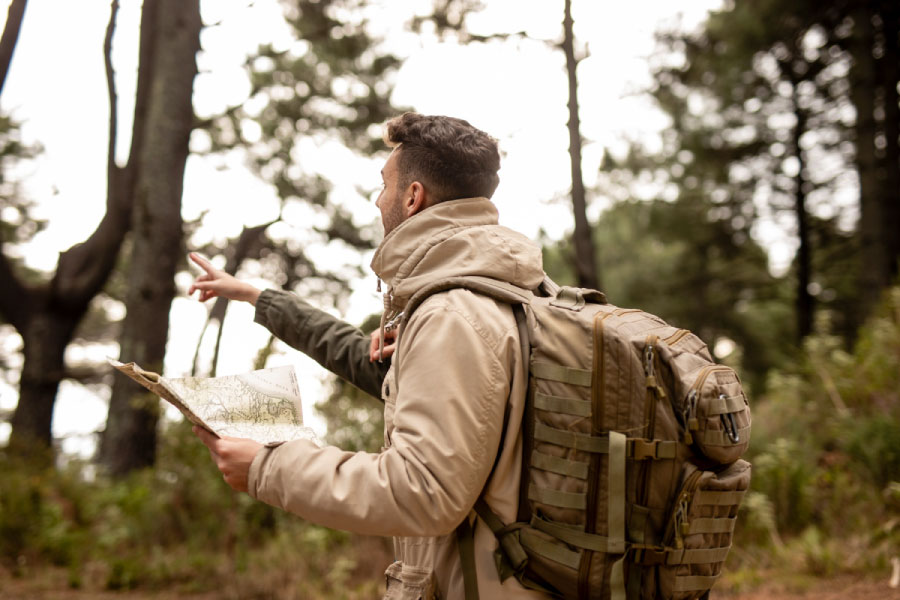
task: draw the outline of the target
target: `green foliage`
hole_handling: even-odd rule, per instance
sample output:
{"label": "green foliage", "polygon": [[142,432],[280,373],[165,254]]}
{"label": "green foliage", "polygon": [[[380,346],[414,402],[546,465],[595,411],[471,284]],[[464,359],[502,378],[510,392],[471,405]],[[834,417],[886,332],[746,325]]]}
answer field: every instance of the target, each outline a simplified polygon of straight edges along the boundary
{"label": "green foliage", "polygon": [[[48,221],[34,217],[34,211],[38,202],[23,195],[23,190],[19,181],[9,176],[14,167],[29,159],[35,158],[43,149],[38,145],[27,145],[22,142],[19,124],[8,115],[0,114],[0,249],[11,264],[15,273],[24,282],[34,284],[45,280],[47,275],[28,268],[23,264],[20,244],[26,243],[46,227]],[[0,358],[0,368],[6,362]],[[5,318],[0,313],[0,323]]]}
{"label": "green foliage", "polygon": [[67,488],[69,473],[56,474],[53,470],[36,469],[30,464],[2,461],[0,465],[0,478],[3,482],[4,490],[0,498],[0,558],[16,565],[18,556],[39,555],[54,564],[65,565],[75,558],[73,548],[78,536],[66,518],[65,510],[75,508],[58,494],[61,488]]}
{"label": "green foliage", "polygon": [[847,442],[847,451],[851,460],[862,467],[861,471],[870,477],[873,483],[880,488],[884,488],[900,477],[900,422],[882,417],[868,417],[860,420],[859,424],[850,432]]}
{"label": "green foliage", "polygon": [[778,531],[796,532],[799,525],[809,522],[813,513],[815,469],[810,465],[810,456],[804,456],[798,442],[791,439],[779,438],[753,460],[754,489],[770,500],[774,509],[774,524]]}
{"label": "green foliage", "polygon": [[[736,546],[750,548],[742,556],[760,566],[799,570],[818,576],[828,576],[842,570],[885,568],[888,558],[900,552],[900,427],[900,287],[889,290],[879,311],[865,325],[852,352],[846,351],[839,337],[820,335],[809,338],[799,359],[771,375],[767,394],[754,402],[753,437],[749,458],[753,464],[752,491],[743,507],[744,521],[737,534]],[[768,552],[754,552],[755,547]]]}
{"label": "green foliage", "polygon": [[[791,349],[783,341],[790,338],[790,307],[784,281],[770,276],[764,251],[752,240],[738,233],[726,222],[710,219],[702,203],[683,198],[675,202],[658,201],[626,201],[618,203],[603,213],[595,228],[603,290],[614,305],[639,308],[658,315],[675,326],[692,330],[712,346],[720,338],[732,339],[740,350],[739,366],[746,382],[755,390],[762,390],[767,370],[785,360]],[[545,246],[545,269],[561,283],[571,283],[574,278],[564,259],[568,251],[566,245]]]}
{"label": "green foliage", "polygon": [[[203,130],[195,132],[197,139],[206,139],[210,157],[227,157],[237,148],[247,157],[248,168],[277,191],[280,207],[272,219],[278,225],[264,224],[256,239],[215,239],[195,249],[210,257],[224,254],[233,270],[244,276],[258,276],[326,304],[342,306],[347,300],[350,280],[364,275],[359,256],[374,247],[380,233],[376,222],[362,223],[343,198],[331,194],[334,175],[320,172],[308,158],[310,152],[343,146],[348,153],[367,154],[387,151],[381,139],[380,124],[404,110],[390,103],[394,76],[401,63],[387,48],[371,26],[372,8],[363,0],[305,0],[281,3],[291,39],[281,46],[263,45],[245,62],[249,92],[247,99],[203,121]],[[328,261],[318,260],[310,249],[325,246],[335,248]],[[359,196],[367,197],[373,189],[358,189]],[[372,166],[373,183],[377,178],[378,167]]]}
{"label": "green foliage", "polygon": [[[170,425],[163,438],[157,468],[134,473],[124,480],[84,477],[92,468],[75,462],[61,470],[35,470],[32,465],[0,458],[0,480],[4,481],[0,501],[0,566],[25,577],[54,566],[66,569],[68,585],[86,590],[152,588],[174,589],[182,593],[223,590],[224,598],[264,597],[269,598],[316,597],[365,598],[375,596],[380,572],[390,560],[389,549],[382,539],[361,537],[317,527],[230,490],[209,458],[208,451],[190,432],[189,423]],[[340,595],[332,595],[331,589],[342,589]]]}

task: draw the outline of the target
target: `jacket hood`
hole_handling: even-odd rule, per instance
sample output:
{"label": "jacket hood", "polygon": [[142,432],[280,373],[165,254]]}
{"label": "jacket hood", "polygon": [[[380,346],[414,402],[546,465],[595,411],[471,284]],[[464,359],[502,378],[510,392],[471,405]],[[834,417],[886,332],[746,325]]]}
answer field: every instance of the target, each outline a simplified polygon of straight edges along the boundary
{"label": "jacket hood", "polygon": [[488,198],[468,198],[439,203],[404,221],[386,236],[376,251],[371,266],[380,279],[387,283],[396,307],[402,306],[411,295],[430,282],[449,277],[474,275],[494,278],[528,289],[535,289],[544,277],[541,248],[521,234],[498,224],[498,210]]}

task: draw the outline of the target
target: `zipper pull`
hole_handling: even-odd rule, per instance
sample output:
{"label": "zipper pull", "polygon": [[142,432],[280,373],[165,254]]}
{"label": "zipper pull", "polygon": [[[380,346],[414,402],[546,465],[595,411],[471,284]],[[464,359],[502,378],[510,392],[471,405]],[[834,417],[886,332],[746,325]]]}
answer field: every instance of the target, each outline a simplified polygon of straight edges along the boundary
{"label": "zipper pull", "polygon": [[683,495],[679,500],[674,517],[674,548],[681,550],[684,546],[683,538],[686,522],[685,523],[687,506]]}
{"label": "zipper pull", "polygon": [[381,283],[382,283],[380,278],[377,278],[377,281],[376,292],[380,293],[382,292],[382,288]]}
{"label": "zipper pull", "polygon": [[691,445],[693,442],[691,431],[692,430],[697,428],[697,424],[691,416],[694,411],[694,407],[697,397],[697,390],[695,388],[689,392],[683,412],[683,419],[685,430],[683,442],[687,445]]}
{"label": "zipper pull", "polygon": [[683,497],[681,503],[680,509],[681,519],[679,535],[679,542],[681,542],[679,548],[683,546],[683,537],[688,535],[690,528],[690,523],[687,518],[689,509],[689,497]]}

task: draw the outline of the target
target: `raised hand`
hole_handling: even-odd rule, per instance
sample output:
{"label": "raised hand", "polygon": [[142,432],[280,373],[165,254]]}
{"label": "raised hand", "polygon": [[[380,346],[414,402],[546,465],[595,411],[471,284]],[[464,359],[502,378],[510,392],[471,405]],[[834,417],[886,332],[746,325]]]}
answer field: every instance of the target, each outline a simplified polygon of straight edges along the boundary
{"label": "raised hand", "polygon": [[192,295],[194,291],[200,291],[198,300],[203,301],[216,297],[224,297],[232,300],[245,301],[255,305],[261,291],[248,283],[241,281],[225,272],[215,268],[210,262],[196,253],[192,252],[188,256],[193,262],[202,268],[205,272],[196,279],[189,289],[188,295]]}

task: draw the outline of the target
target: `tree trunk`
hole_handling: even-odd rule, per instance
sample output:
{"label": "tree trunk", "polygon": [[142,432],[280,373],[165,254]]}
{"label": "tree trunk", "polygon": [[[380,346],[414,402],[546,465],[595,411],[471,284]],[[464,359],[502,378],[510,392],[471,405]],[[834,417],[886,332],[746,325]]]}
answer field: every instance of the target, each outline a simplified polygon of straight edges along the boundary
{"label": "tree trunk", "polygon": [[569,150],[571,162],[572,198],[575,223],[574,242],[576,272],[579,286],[595,289],[599,289],[599,279],[596,261],[596,252],[593,241],[591,228],[586,215],[586,197],[582,172],[582,139],[580,133],[580,121],[578,109],[576,71],[578,62],[575,56],[574,45],[573,20],[571,14],[571,0],[565,0],[564,35],[562,46],[566,59],[566,66],[569,93],[568,106],[569,113],[568,128],[570,145]]}
{"label": "tree trunk", "polygon": [[26,0],[13,0],[10,4],[8,10],[7,18],[2,37],[0,37],[0,93],[2,91],[18,38],[26,6]]}
{"label": "tree trunk", "polygon": [[[20,331],[24,344],[24,363],[21,375],[19,400],[11,421],[12,429],[8,449],[15,454],[37,458],[52,447],[51,427],[53,410],[58,387],[64,376],[64,352],[78,322],[78,317],[44,309],[35,312]],[[44,457],[49,461],[52,455],[48,451]]]}
{"label": "tree trunk", "polygon": [[900,176],[900,99],[897,88],[900,81],[900,6],[896,0],[883,0],[881,4],[881,15],[883,24],[884,52],[877,70],[880,75],[884,101],[884,115],[883,128],[885,144],[881,174],[882,191],[881,196],[884,209],[884,218],[882,222],[882,236],[887,244],[888,276],[888,284],[896,282],[900,257]]}
{"label": "tree trunk", "polygon": [[[109,160],[107,210],[99,225],[89,238],[62,253],[51,281],[39,287],[29,286],[20,281],[6,256],[0,251],[0,311],[23,337],[24,361],[20,384],[19,399],[11,422],[10,449],[15,453],[33,454],[36,446],[50,451],[52,438],[52,414],[58,387],[65,374],[64,352],[78,324],[87,311],[91,299],[101,290],[114,266],[116,257],[129,225],[130,215],[130,192],[117,182],[128,182],[120,175],[126,175],[131,169],[120,170]],[[3,32],[3,61],[10,60],[20,22],[8,22]],[[107,30],[107,43],[112,38],[118,7],[114,0]],[[141,111],[136,111],[134,137],[140,139]],[[115,128],[111,125],[109,147],[115,146]],[[116,96],[111,76],[108,80],[111,100]],[[115,123],[116,105],[111,102],[111,123]],[[106,43],[106,61],[110,64],[110,44]],[[24,2],[14,2],[19,9],[24,10]],[[2,66],[2,78],[8,67],[8,62]]]}
{"label": "tree trunk", "polygon": [[[201,24],[198,0],[158,0],[144,3],[142,23],[154,23],[153,83],[149,91],[145,141],[140,154],[132,226],[133,246],[129,270],[125,317],[120,342],[120,356],[123,361],[134,361],[149,369],[161,372],[165,352],[170,306],[175,293],[174,276],[183,252],[181,201],[185,163],[188,155],[188,139],[193,126],[192,93]],[[117,377],[113,387],[106,430],[101,449],[103,461],[114,476],[154,464],[159,403],[127,378]]]}
{"label": "tree trunk", "polygon": [[883,205],[880,201],[875,147],[876,131],[874,92],[876,85],[875,60],[873,55],[874,35],[871,10],[864,3],[853,11],[854,29],[850,45],[853,62],[849,75],[851,86],[851,97],[856,113],[855,131],[856,161],[860,192],[860,218],[858,227],[862,264],[860,269],[861,305],[860,318],[864,319],[873,308],[881,291],[889,283],[886,239],[883,239]]}
{"label": "tree trunk", "polygon": [[793,132],[793,143],[795,155],[798,161],[798,171],[794,179],[795,209],[797,221],[798,249],[796,257],[797,286],[795,302],[797,337],[799,343],[812,332],[814,307],[814,299],[809,290],[811,279],[811,254],[809,230],[809,220],[806,208],[806,165],[800,141],[807,128],[807,111],[801,107],[798,86],[800,79],[794,72],[792,66],[788,65],[787,70],[790,75],[793,88],[793,105],[796,122]]}

